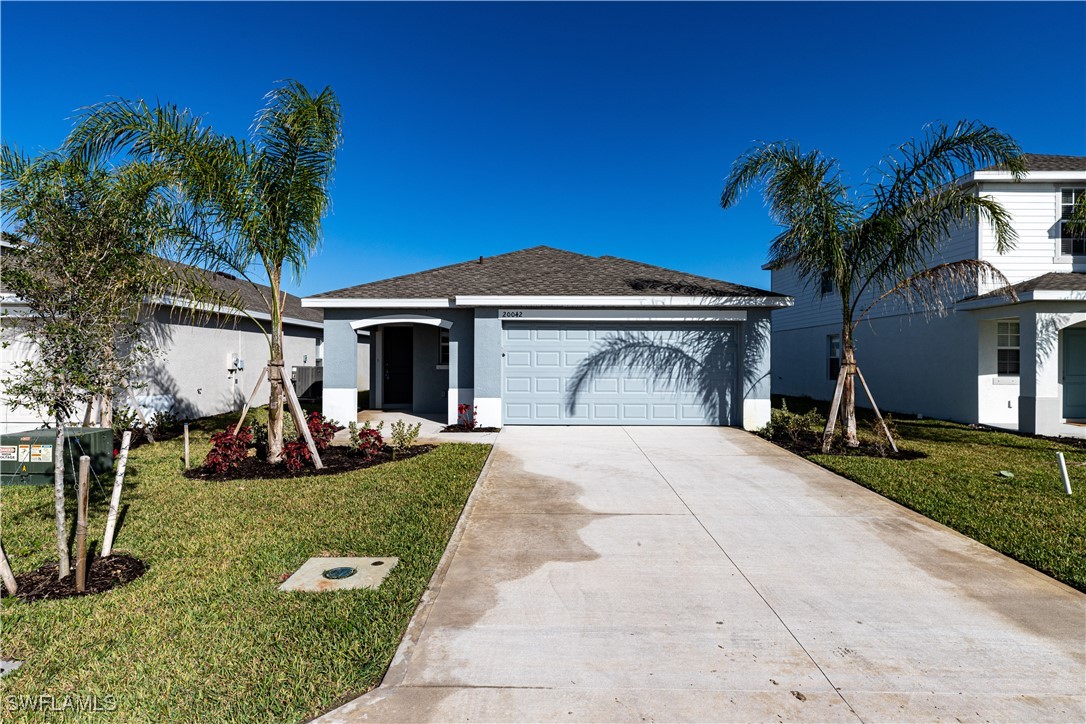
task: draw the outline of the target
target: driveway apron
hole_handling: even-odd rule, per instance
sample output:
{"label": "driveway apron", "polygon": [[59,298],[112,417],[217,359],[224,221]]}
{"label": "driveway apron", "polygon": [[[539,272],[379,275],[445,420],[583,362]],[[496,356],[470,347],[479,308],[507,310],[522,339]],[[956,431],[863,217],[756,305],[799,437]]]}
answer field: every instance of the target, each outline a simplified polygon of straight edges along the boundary
{"label": "driveway apron", "polygon": [[1086,721],[1086,596],[828,471],[735,428],[508,427],[503,430],[459,528],[381,687],[322,717],[331,721]]}

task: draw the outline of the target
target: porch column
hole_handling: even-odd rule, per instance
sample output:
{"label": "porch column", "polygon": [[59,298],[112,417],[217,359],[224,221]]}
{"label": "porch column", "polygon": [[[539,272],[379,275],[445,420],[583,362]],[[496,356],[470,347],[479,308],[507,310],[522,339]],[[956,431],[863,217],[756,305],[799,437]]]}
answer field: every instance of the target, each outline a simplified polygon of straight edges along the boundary
{"label": "porch column", "polygon": [[336,319],[334,310],[325,310],[324,331],[324,345],[323,414],[344,426],[357,420],[357,401],[358,397],[357,376],[358,335],[351,325],[351,319]]}
{"label": "porch column", "polygon": [[1038,359],[1038,334],[1036,314],[1026,313],[1019,316],[1020,341],[1019,407],[1018,432],[1036,435],[1038,411],[1037,406],[1039,393],[1038,384],[1039,367],[1044,363]]}

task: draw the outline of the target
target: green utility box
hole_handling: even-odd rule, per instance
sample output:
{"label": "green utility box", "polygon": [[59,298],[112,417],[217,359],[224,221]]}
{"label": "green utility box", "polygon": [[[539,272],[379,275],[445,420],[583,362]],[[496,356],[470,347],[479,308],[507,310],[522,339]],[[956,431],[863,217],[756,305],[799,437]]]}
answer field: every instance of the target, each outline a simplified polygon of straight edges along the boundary
{"label": "green utility box", "polygon": [[[0,485],[53,485],[55,469],[55,429],[39,429],[23,432],[0,435]],[[111,476],[113,468],[113,430],[106,428],[74,427],[65,429],[64,454],[65,480],[73,486],[77,475],[80,455],[88,455],[91,460],[92,477]]]}

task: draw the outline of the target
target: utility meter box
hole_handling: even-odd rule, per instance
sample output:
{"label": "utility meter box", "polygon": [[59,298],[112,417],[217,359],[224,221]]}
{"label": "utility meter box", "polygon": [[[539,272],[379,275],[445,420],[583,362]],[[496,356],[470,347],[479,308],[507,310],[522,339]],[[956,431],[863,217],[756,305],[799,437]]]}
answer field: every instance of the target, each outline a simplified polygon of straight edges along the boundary
{"label": "utility meter box", "polygon": [[[52,429],[39,429],[30,431],[0,435],[0,485],[53,485],[56,459],[55,442],[56,432]],[[78,472],[79,458],[83,455],[90,456],[92,476],[111,476],[113,468],[113,431],[107,428],[73,427],[65,429],[64,451],[65,477],[67,483],[74,486]]]}

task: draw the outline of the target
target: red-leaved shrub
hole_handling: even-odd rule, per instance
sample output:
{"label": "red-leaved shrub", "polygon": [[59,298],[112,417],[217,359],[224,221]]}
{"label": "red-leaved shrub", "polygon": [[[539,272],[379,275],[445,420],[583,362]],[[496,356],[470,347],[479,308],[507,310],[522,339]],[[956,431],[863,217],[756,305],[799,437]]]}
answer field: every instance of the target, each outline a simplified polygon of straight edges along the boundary
{"label": "red-leaved shrub", "polygon": [[477,406],[472,406],[468,404],[458,404],[458,425],[467,430],[474,430],[477,426]]}
{"label": "red-leaved shrub", "polygon": [[252,436],[249,426],[244,426],[235,435],[232,428],[211,435],[212,448],[205,460],[205,467],[218,474],[223,474],[238,467],[248,455],[248,449],[252,441]]}
{"label": "red-leaved shrub", "polygon": [[312,411],[307,419],[307,425],[318,452],[323,451],[327,448],[336,433],[342,428],[335,421],[327,419],[320,412]]}
{"label": "red-leaved shrub", "polygon": [[296,438],[283,443],[282,454],[282,462],[289,471],[294,472],[300,471],[311,459],[311,455],[307,443],[302,439]]}
{"label": "red-leaved shrub", "polygon": [[379,431],[371,428],[364,428],[357,430],[357,444],[356,448],[366,460],[379,453],[384,448],[384,441]]}

